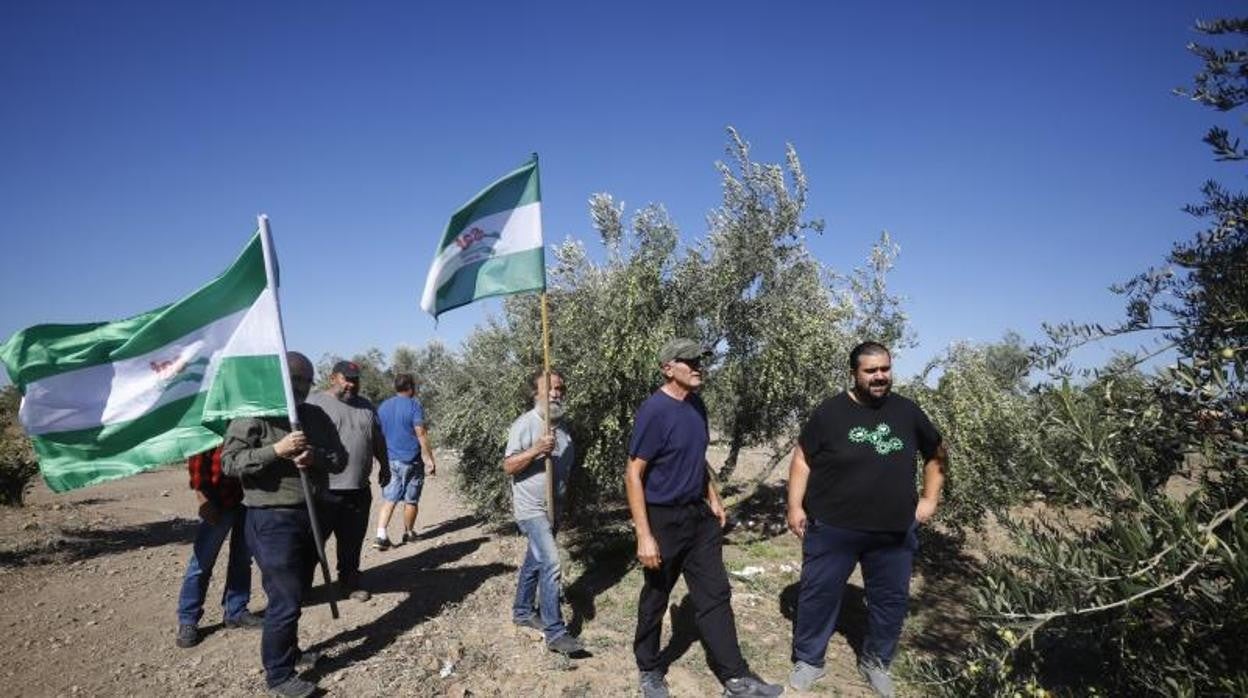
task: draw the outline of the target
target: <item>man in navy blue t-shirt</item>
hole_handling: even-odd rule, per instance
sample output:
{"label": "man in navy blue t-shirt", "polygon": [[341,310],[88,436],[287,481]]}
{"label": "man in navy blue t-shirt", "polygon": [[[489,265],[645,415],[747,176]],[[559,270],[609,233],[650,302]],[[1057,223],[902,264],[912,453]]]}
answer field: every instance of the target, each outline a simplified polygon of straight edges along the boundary
{"label": "man in navy blue t-shirt", "polygon": [[[888,668],[895,653],[906,613],[913,557],[917,547],[916,526],[927,522],[935,512],[945,473],[946,455],[941,436],[917,404],[891,392],[891,354],[885,346],[866,341],[851,350],[850,364],[855,386],[824,401],[812,413],[801,431],[789,472],[788,526],[802,540],[803,560],[793,642],[793,667],[789,685],[804,691],[825,674],[824,661],[828,643],[835,627],[843,590],[855,565],[861,563],[868,608],[868,625],[859,659],[859,670],[878,695],[892,696],[894,691]],[[924,460],[923,495],[916,497],[916,455]]]}
{"label": "man in navy blue t-shirt", "polygon": [[667,668],[660,654],[661,625],[673,585],[683,572],[695,610],[698,627],[713,670],[729,696],[775,696],[783,692],[783,687],[765,683],[752,674],[741,654],[731,604],[731,591],[722,557],[722,528],[725,522],[724,508],[709,473],[706,457],[709,435],[705,405],[697,394],[702,384],[702,361],[711,353],[692,339],[671,339],[658,354],[665,383],[639,407],[630,444],[625,485],[637,538],[637,556],[644,568],[634,647],[644,698],[665,698],[668,694],[665,676]]}

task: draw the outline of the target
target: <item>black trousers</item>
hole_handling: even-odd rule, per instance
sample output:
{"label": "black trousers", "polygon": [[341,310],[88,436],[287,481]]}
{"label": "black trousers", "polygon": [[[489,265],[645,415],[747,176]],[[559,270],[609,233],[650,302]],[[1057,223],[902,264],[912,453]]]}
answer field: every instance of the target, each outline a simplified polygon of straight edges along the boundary
{"label": "black trousers", "polygon": [[336,537],[337,565],[338,578],[350,587],[358,584],[362,546],[367,533],[372,498],[369,488],[358,490],[332,490],[322,493],[322,510],[327,513],[325,541],[331,536]]}
{"label": "black trousers", "polygon": [[731,603],[731,590],[722,556],[722,529],[705,501],[675,506],[646,505],[651,531],[657,542],[662,560],[658,570],[643,570],[643,585],[639,595],[637,624],[634,642],[634,651],[638,668],[643,671],[666,670],[666,664],[660,652],[662,620],[667,609],[671,591],[680,575],[684,575],[695,613],[697,627],[712,670],[721,682],[747,674],[748,668],[740,650]]}

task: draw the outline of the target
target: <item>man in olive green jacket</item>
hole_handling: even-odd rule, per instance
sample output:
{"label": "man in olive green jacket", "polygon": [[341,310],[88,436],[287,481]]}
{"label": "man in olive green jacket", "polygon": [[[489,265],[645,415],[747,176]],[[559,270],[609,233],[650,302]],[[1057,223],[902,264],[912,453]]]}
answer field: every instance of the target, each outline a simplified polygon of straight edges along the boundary
{"label": "man in olive green jacket", "polygon": [[240,479],[248,512],[246,539],[262,574],[262,584],[268,598],[261,644],[261,654],[269,690],[279,696],[307,696],[315,691],[316,685],[298,677],[294,668],[301,654],[298,644],[298,625],[304,591],[310,587],[318,554],[311,527],[299,471],[307,473],[314,500],[327,489],[329,474],[343,471],[348,457],[329,418],[322,409],[304,402],[310,389],[314,371],[311,363],[304,355],[291,351],[287,357],[301,431],[292,431],[290,421],[283,417],[239,418],[228,425],[222,452],[222,472]]}

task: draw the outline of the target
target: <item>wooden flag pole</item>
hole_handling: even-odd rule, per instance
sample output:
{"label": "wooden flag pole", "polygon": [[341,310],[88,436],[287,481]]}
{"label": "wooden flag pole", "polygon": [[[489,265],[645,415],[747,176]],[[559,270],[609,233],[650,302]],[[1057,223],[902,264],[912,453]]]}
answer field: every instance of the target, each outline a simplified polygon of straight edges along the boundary
{"label": "wooden flag pole", "polygon": [[[267,286],[274,296],[274,304],[277,310],[277,320],[279,333],[281,337],[282,349],[279,353],[279,360],[289,420],[292,432],[300,430],[300,424],[290,382],[289,370],[285,347],[285,340],[273,256],[268,219],[265,215],[261,214],[258,221],[261,229],[261,239],[266,271]],[[301,483],[321,569],[327,588],[332,586],[329,568],[324,549],[324,541],[317,516],[309,480],[306,469],[297,467]],[[339,619],[339,612],[331,590],[329,597],[329,603],[332,619]]]}
{"label": "wooden flag pole", "polygon": [[[551,378],[550,363],[550,347],[548,313],[547,295],[544,291],[540,294],[543,347],[543,360],[544,390],[542,395],[545,430],[546,435],[551,434],[550,406],[550,382]],[[545,458],[547,517],[553,531],[555,524],[555,502],[554,464],[551,455],[547,454]]]}

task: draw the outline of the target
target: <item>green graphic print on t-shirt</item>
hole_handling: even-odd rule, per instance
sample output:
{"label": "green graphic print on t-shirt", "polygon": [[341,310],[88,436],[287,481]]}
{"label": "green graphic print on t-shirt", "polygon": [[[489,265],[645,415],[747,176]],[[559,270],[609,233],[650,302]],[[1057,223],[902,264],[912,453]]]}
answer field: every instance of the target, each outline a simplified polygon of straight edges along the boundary
{"label": "green graphic print on t-shirt", "polygon": [[872,444],[878,454],[885,455],[901,450],[904,446],[903,442],[897,437],[890,437],[891,429],[887,423],[880,423],[873,432],[864,427],[855,427],[850,430],[848,436],[849,440],[854,443],[862,443],[867,442]]}

